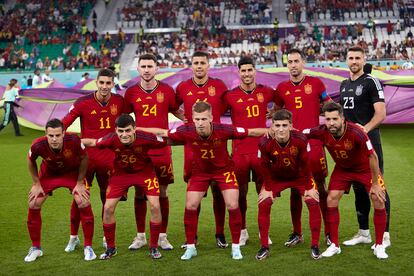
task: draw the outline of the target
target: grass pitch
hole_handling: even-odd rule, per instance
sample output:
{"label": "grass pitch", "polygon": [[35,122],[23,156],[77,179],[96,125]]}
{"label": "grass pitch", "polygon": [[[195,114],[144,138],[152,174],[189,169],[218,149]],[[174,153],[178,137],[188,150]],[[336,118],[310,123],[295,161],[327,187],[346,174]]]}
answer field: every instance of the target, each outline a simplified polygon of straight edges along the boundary
{"label": "grass pitch", "polygon": [[[69,211],[72,198],[66,189],[58,189],[44,204],[42,212],[43,225],[42,232],[42,245],[45,255],[32,263],[27,264],[23,260],[31,244],[26,226],[27,212],[27,194],[31,185],[31,179],[27,170],[26,156],[32,140],[44,133],[24,128],[22,129],[23,137],[15,137],[11,125],[0,133],[0,187],[3,199],[0,214],[1,275],[75,274],[126,275],[132,274],[187,275],[203,274],[208,275],[330,275],[334,274],[353,275],[397,274],[402,275],[414,275],[414,267],[411,255],[414,249],[414,216],[412,210],[414,206],[412,197],[414,173],[414,125],[381,127],[385,160],[385,179],[392,202],[391,235],[392,246],[387,250],[390,258],[382,262],[373,255],[369,245],[360,245],[352,247],[341,246],[342,253],[332,258],[315,261],[311,259],[309,247],[310,233],[308,229],[306,204],[304,206],[302,224],[305,239],[305,243],[294,248],[285,248],[283,244],[291,231],[289,204],[289,192],[285,191],[282,196],[273,206],[270,236],[273,241],[270,258],[260,262],[256,261],[254,257],[260,246],[258,237],[256,197],[252,183],[249,194],[248,227],[250,238],[249,243],[241,249],[245,259],[236,262],[230,258],[230,249],[220,249],[216,247],[214,239],[214,224],[211,193],[203,200],[199,226],[199,237],[198,256],[187,262],[179,260],[184,250],[178,248],[185,239],[183,221],[185,186],[182,180],[182,147],[173,147],[176,183],[169,187],[170,203],[170,217],[168,238],[175,247],[173,251],[162,251],[163,258],[156,261],[149,259],[147,249],[130,252],[127,248],[135,234],[135,226],[133,210],[133,189],[130,190],[129,201],[119,203],[116,213],[118,255],[111,260],[86,262],[83,259],[83,250],[79,249],[72,253],[65,253],[64,248],[69,238]],[[341,217],[340,234],[341,241],[352,236],[358,228],[353,202],[353,192],[342,199],[340,206]],[[97,255],[103,252],[101,245],[102,237],[102,228],[100,216],[100,205],[98,189],[95,185],[92,189],[92,204],[95,215],[95,225],[94,248]],[[226,238],[230,241],[230,235],[226,224]],[[373,224],[371,219],[371,236],[374,237]],[[321,250],[326,249],[321,236]],[[330,162],[330,169],[334,168]]]}

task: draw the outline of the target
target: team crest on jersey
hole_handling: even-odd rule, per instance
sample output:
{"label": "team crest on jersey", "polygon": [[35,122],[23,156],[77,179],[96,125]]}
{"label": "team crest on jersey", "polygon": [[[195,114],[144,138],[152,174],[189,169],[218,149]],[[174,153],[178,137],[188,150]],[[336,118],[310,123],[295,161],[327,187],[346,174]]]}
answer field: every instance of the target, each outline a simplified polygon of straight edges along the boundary
{"label": "team crest on jersey", "polygon": [[141,102],[142,100],[139,96],[136,101],[137,102]]}
{"label": "team crest on jersey", "polygon": [[290,154],[296,156],[298,153],[298,148],[294,146],[293,145],[290,149]]}
{"label": "team crest on jersey", "polygon": [[310,84],[306,84],[304,87],[304,92],[307,94],[311,94],[312,92],[312,85]]}
{"label": "team crest on jersey", "polygon": [[162,103],[164,102],[164,93],[162,92],[158,92],[157,95],[157,102]]}
{"label": "team crest on jersey", "polygon": [[96,110],[94,110],[89,114],[94,115],[98,114],[97,113]]}
{"label": "team crest on jersey", "polygon": [[65,149],[63,153],[64,157],[68,159],[69,157],[70,159],[72,155],[72,151],[68,149]]}
{"label": "team crest on jersey", "polygon": [[211,86],[208,87],[208,92],[209,96],[213,97],[214,95],[215,97],[216,93],[215,87]]}
{"label": "team crest on jersey", "polygon": [[362,85],[358,85],[355,91],[356,96],[360,96],[361,95],[363,90],[363,86]]}
{"label": "team crest on jersey", "polygon": [[238,101],[237,99],[237,103],[243,103],[243,101],[240,97]]}
{"label": "team crest on jersey", "polygon": [[112,115],[114,116],[118,114],[118,107],[114,104],[110,106],[110,110],[111,114]]}
{"label": "team crest on jersey", "polygon": [[219,139],[214,139],[213,142],[213,146],[215,147],[219,147],[222,143],[223,142]]}
{"label": "team crest on jersey", "polygon": [[347,150],[351,150],[353,147],[353,145],[351,141],[347,139],[347,140],[344,141],[344,148]]}
{"label": "team crest on jersey", "polygon": [[264,98],[263,93],[257,93],[257,100],[261,103],[265,102],[264,101]]}

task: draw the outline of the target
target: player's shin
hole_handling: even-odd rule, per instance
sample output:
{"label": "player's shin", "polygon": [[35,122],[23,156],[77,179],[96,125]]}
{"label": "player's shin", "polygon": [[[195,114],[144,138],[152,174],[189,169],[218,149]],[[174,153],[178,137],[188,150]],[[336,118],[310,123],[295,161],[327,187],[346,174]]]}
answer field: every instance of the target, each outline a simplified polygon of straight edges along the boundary
{"label": "player's shin", "polygon": [[376,245],[381,245],[383,241],[383,237],[386,226],[387,218],[387,216],[385,208],[379,209],[375,208],[374,211],[374,218],[373,216],[375,230],[376,240]]}
{"label": "player's shin", "polygon": [[142,196],[137,197],[137,195],[134,199],[134,203],[135,219],[136,223],[137,233],[145,233],[146,222],[147,204],[145,198]]}
{"label": "player's shin", "polygon": [[335,247],[339,247],[339,226],[340,218],[338,206],[334,207],[328,207],[327,210],[327,221],[329,226],[329,230],[331,241],[337,246]]}
{"label": "player's shin", "polygon": [[291,216],[293,227],[293,232],[297,234],[302,234],[301,222],[302,204],[302,199],[301,195],[299,191],[295,189],[291,189],[290,204]]}
{"label": "player's shin", "polygon": [[272,198],[268,198],[263,201],[259,203],[258,212],[258,221],[260,236],[262,248],[263,247],[269,248],[268,238],[270,225],[270,217],[272,202]]}
{"label": "player's shin", "polygon": [[161,224],[160,222],[156,222],[150,221],[150,247],[153,248],[157,248],[158,246],[158,242],[159,236],[161,229]]}
{"label": "player's shin", "polygon": [[225,202],[222,195],[220,189],[215,185],[212,186],[213,200],[213,206],[215,219],[216,227],[216,234],[224,234],[225,215],[226,205],[225,207]]}
{"label": "player's shin", "polygon": [[81,219],[80,220],[80,215],[79,210],[77,204],[75,200],[73,200],[72,203],[70,211],[70,232],[72,236],[74,236],[78,235],[78,232]]}
{"label": "player's shin", "polygon": [[184,222],[186,238],[186,243],[192,245],[190,244],[195,244],[195,237],[197,229],[198,219],[198,213],[197,209],[194,210],[185,208],[184,218]]}
{"label": "player's shin", "polygon": [[239,244],[241,228],[241,216],[240,209],[238,208],[233,208],[235,209],[230,209],[228,210],[229,214],[229,226],[232,238],[232,243],[235,244]]}
{"label": "player's shin", "polygon": [[169,198],[167,197],[161,197],[159,198],[160,204],[161,214],[162,218],[161,233],[166,233],[167,231],[168,222],[169,218]]}
{"label": "player's shin", "polygon": [[39,247],[40,249],[41,239],[41,230],[42,222],[41,213],[41,209],[33,209],[29,208],[28,213],[27,225],[33,248],[34,247]]}
{"label": "player's shin", "polygon": [[314,247],[319,247],[319,242],[321,226],[321,216],[319,203],[315,200],[311,198],[312,199],[306,199],[305,202],[307,205],[309,212],[309,222],[311,233],[312,239],[311,246]]}
{"label": "player's shin", "polygon": [[114,248],[116,247],[115,242],[115,237],[116,223],[112,223],[108,224],[103,223],[103,227],[104,235],[106,239],[107,244],[107,248]]}
{"label": "player's shin", "polygon": [[94,230],[94,217],[90,203],[88,206],[83,208],[79,208],[80,216],[82,224],[82,227],[84,235],[84,246],[92,246],[92,242]]}

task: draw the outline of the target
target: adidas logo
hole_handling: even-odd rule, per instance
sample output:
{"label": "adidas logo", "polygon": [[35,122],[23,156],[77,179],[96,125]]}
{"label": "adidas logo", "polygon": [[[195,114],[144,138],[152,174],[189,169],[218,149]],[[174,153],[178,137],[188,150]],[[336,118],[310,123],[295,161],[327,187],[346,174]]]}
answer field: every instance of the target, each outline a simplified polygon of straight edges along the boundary
{"label": "adidas logo", "polygon": [[190,91],[191,92],[187,93],[187,96],[190,96],[194,94]]}
{"label": "adidas logo", "polygon": [[97,113],[96,110],[94,110],[89,114],[94,115],[98,114]]}
{"label": "adidas logo", "polygon": [[288,90],[285,94],[286,96],[291,94]]}
{"label": "adidas logo", "polygon": [[137,102],[141,102],[142,101],[140,97],[135,101]]}
{"label": "adidas logo", "polygon": [[244,101],[240,98],[237,102],[238,103],[242,103]]}
{"label": "adidas logo", "polygon": [[278,151],[275,150],[273,153],[273,155],[278,155],[279,154]]}

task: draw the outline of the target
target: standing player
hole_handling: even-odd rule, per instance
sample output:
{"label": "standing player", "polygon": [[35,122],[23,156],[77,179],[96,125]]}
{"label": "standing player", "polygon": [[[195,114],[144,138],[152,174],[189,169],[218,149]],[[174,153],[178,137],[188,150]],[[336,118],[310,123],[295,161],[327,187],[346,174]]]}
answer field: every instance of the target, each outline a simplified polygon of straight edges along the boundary
{"label": "standing player", "polygon": [[161,225],[161,216],[159,198],[159,184],[154,169],[154,167],[148,156],[148,152],[150,148],[159,148],[164,147],[166,143],[163,138],[151,134],[136,130],[135,123],[131,115],[123,114],[116,119],[115,128],[116,133],[109,134],[99,139],[82,139],[82,142],[87,146],[109,149],[115,153],[114,166],[114,171],[110,178],[106,196],[106,201],[104,207],[103,228],[107,244],[107,248],[105,252],[100,255],[100,259],[108,259],[117,254],[115,242],[115,231],[116,227],[115,214],[115,209],[122,196],[128,192],[129,187],[134,186],[144,192],[147,197],[151,207],[150,238],[150,256],[154,259],[160,259],[161,255],[158,249],[158,242]]}
{"label": "standing player", "polygon": [[184,143],[191,146],[193,163],[191,175],[187,185],[186,204],[184,219],[186,238],[186,250],[180,259],[188,260],[197,255],[197,251],[195,247],[195,238],[198,222],[198,207],[209,186],[214,181],[223,195],[224,200],[229,213],[229,226],[232,237],[232,259],[242,259],[239,242],[240,238],[241,224],[241,217],[240,210],[238,206],[238,185],[234,170],[234,162],[231,160],[227,150],[227,143],[228,139],[242,138],[249,136],[262,136],[266,131],[266,129],[247,129],[213,122],[212,108],[210,104],[203,101],[194,104],[192,115],[193,123],[184,125],[170,131],[156,128],[146,130],[170,138],[173,142]]}
{"label": "standing player", "polygon": [[[239,86],[225,93],[224,100],[231,112],[232,124],[240,127],[251,128],[255,127],[266,128],[266,116],[268,103],[273,102],[274,92],[271,88],[256,83],[256,71],[253,59],[249,57],[241,57],[238,63],[239,72],[241,83]],[[249,137],[245,139],[232,141],[232,159],[238,165],[234,168],[239,186],[239,203],[242,219],[242,227],[240,239],[240,245],[244,247],[249,237],[246,227],[247,196],[248,188],[248,184],[251,179],[250,174],[253,173],[252,179],[256,182],[256,189],[259,194],[262,182],[258,173],[260,166],[259,160],[257,156],[259,139],[258,137]]]}
{"label": "standing player", "polygon": [[[92,242],[94,227],[94,218],[89,199],[89,192],[85,184],[85,175],[87,168],[88,158],[83,146],[78,136],[70,134],[65,134],[62,122],[57,119],[52,119],[46,123],[46,136],[33,140],[28,157],[28,166],[33,182],[29,195],[29,206],[27,224],[30,237],[32,241],[32,246],[24,260],[28,262],[34,261],[43,254],[41,247],[41,229],[42,225],[41,208],[47,198],[49,193],[60,187],[67,187],[72,193],[80,214],[84,236],[84,259],[88,261],[95,259],[96,256],[92,248]],[[36,161],[39,156],[43,159],[39,172]]]}
{"label": "standing player", "polygon": [[[276,91],[275,102],[277,106],[283,107],[292,112],[293,118],[293,127],[301,131],[304,129],[318,126],[321,104],[331,100],[322,81],[316,77],[306,76],[303,71],[305,64],[305,58],[302,52],[297,49],[291,49],[288,53],[288,68],[291,80],[282,82],[277,86]],[[327,244],[330,245],[329,234],[326,225],[326,201],[327,193],[325,189],[325,178],[328,172],[324,149],[322,144],[319,140],[310,139],[309,142],[311,149],[309,156],[311,169],[313,176],[316,181],[320,199],[319,203],[324,221],[325,225],[325,233]],[[295,189],[291,189],[290,207],[293,226],[293,231],[285,245],[289,247],[294,246],[299,243],[303,242],[303,237],[301,227],[302,199],[300,193]]]}
{"label": "standing player", "polygon": [[321,256],[319,248],[319,242],[321,219],[320,209],[318,205],[319,197],[310,169],[308,152],[310,147],[306,138],[303,134],[293,129],[292,124],[292,113],[284,109],[275,112],[272,117],[272,124],[271,129],[274,134],[274,138],[261,137],[259,148],[259,154],[262,174],[264,179],[264,186],[259,195],[259,200],[258,222],[261,240],[261,247],[256,256],[256,260],[263,260],[269,256],[269,246],[268,239],[270,223],[270,217],[271,207],[277,196],[285,189],[293,187],[299,191],[309,210],[309,223],[311,231],[312,240],[311,247],[311,257],[318,260]]}
{"label": "standing player", "polygon": [[[347,57],[347,64],[350,70],[350,78],[342,82],[340,88],[340,104],[343,106],[345,118],[354,123],[361,125],[371,141],[374,149],[378,157],[379,167],[382,174],[384,172],[383,163],[383,155],[381,143],[379,126],[386,116],[386,109],[384,99],[384,92],[381,83],[375,78],[368,74],[364,73],[365,55],[364,50],[359,47],[352,47],[348,50]],[[355,183],[353,187],[355,194],[355,204],[359,226],[359,231],[353,238],[344,242],[343,245],[355,245],[361,243],[371,243],[371,238],[369,230],[369,221],[370,203],[369,196],[364,187]],[[385,205],[387,212],[387,223],[384,235],[384,246],[387,247],[391,245],[389,233],[390,205],[390,201],[387,191]]]}
{"label": "standing player", "polygon": [[[155,79],[156,74],[158,69],[156,56],[150,54],[144,54],[139,57],[138,64],[138,71],[141,77],[140,82],[127,90],[125,94],[125,102],[134,113],[138,127],[149,127],[168,128],[168,113],[171,112],[179,116],[179,107],[176,101],[174,90],[168,85]],[[167,250],[173,249],[173,247],[167,239],[167,231],[169,212],[169,201],[167,193],[168,185],[174,182],[173,169],[170,146],[166,146],[162,148],[150,150],[148,154],[153,162],[160,186],[160,202],[162,218],[162,225],[159,243],[162,249]],[[134,204],[137,229],[137,234],[129,248],[131,250],[139,249],[147,243],[145,233],[145,226],[147,207],[144,194],[140,194],[136,189]],[[184,119],[182,115],[180,119]]]}
{"label": "standing player", "polygon": [[[115,120],[124,111],[124,101],[121,95],[111,94],[111,90],[114,85],[114,72],[108,69],[101,69],[98,74],[96,84],[98,89],[94,93],[78,98],[62,121],[66,130],[79,116],[81,127],[81,138],[99,138],[114,131]],[[86,149],[88,155],[89,161],[86,177],[88,185],[90,186],[95,176],[96,177],[100,190],[101,201],[103,206],[105,202],[105,195],[109,177],[112,169],[114,154],[110,150],[93,148]],[[69,241],[65,249],[66,253],[74,250],[79,243],[78,232],[80,218],[76,203],[73,201],[70,214],[71,222],[71,233]]]}
{"label": "standing player", "polygon": [[387,216],[385,208],[385,185],[379,170],[377,157],[370,141],[368,137],[361,128],[350,122],[345,121],[342,107],[338,104],[332,102],[327,104],[322,108],[325,116],[325,125],[305,130],[304,131],[309,138],[318,139],[326,146],[335,163],[335,167],[331,176],[328,191],[327,204],[328,202],[327,218],[332,244],[322,254],[323,257],[330,257],[341,252],[339,245],[339,222],[340,222],[338,205],[341,198],[345,192],[349,191],[352,183],[357,182],[364,186],[369,193],[375,210],[373,219],[375,227],[376,239],[374,250],[374,255],[379,259],[384,259],[388,258],[383,244],[383,236],[386,225]]}
{"label": "standing player", "polygon": [[[224,108],[222,100],[223,95],[227,88],[223,81],[208,76],[209,63],[208,54],[204,52],[197,52],[192,55],[192,67],[193,77],[180,83],[176,89],[176,95],[178,104],[183,105],[185,118],[188,122],[192,123],[192,108],[195,103],[201,101],[208,102],[213,107],[212,112],[214,122],[220,123],[220,118],[224,112]],[[216,227],[216,244],[221,248],[226,248],[228,245],[225,239],[224,233],[225,213],[225,206],[223,198],[219,188],[212,184],[213,205]],[[192,167],[192,156],[191,147],[187,145],[184,145],[184,181],[187,183],[191,175]]]}

